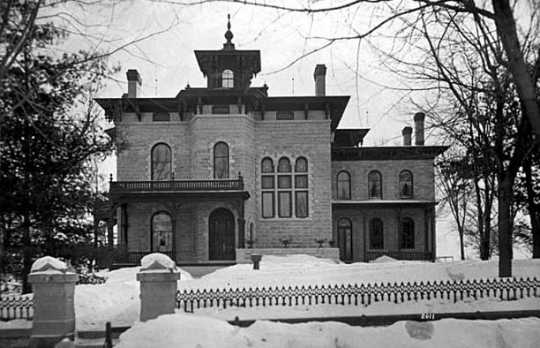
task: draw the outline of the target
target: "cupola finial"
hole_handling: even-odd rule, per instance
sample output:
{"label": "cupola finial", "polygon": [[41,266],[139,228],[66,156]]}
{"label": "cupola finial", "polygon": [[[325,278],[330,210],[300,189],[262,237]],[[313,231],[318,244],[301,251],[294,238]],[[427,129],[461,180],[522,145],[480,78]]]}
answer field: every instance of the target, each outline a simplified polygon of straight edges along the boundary
{"label": "cupola finial", "polygon": [[227,25],[227,30],[225,34],[225,37],[227,41],[228,42],[224,43],[224,49],[234,49],[234,45],[232,42],[233,34],[231,31],[230,14],[227,15],[228,20]]}

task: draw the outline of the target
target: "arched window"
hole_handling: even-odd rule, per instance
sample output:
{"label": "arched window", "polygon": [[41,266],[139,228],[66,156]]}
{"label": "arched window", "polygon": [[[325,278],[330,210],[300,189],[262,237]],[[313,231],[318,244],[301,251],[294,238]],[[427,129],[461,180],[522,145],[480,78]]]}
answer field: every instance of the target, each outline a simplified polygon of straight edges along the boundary
{"label": "arched window", "polygon": [[234,86],[234,74],[232,70],[227,69],[223,71],[222,76],[222,87],[227,88],[233,88]]}
{"label": "arched window", "polygon": [[172,161],[171,150],[168,145],[163,143],[159,143],[154,146],[151,151],[151,180],[171,180],[172,176]]}
{"label": "arched window", "polygon": [[166,212],[158,212],[153,215],[151,221],[151,250],[154,252],[165,252],[163,253],[171,252],[173,243],[172,238],[172,220],[170,214]]}
{"label": "arched window", "polygon": [[214,178],[221,179],[229,178],[229,148],[227,144],[223,142],[217,142],[214,147]]}
{"label": "arched window", "polygon": [[340,200],[350,200],[351,198],[351,189],[350,174],[346,171],[340,171],[337,175],[337,199]]}
{"label": "arched window", "polygon": [[291,164],[289,159],[285,157],[279,158],[278,165],[278,216],[287,218],[292,216],[292,169]]}
{"label": "arched window", "polygon": [[261,170],[262,174],[261,178],[262,198],[262,218],[273,218],[275,215],[274,205],[275,195],[275,183],[274,166],[273,161],[270,157],[265,157],[261,162]]}
{"label": "arched window", "polygon": [[403,198],[412,198],[413,194],[413,177],[412,173],[408,170],[402,170],[399,175],[399,181],[400,197]]}
{"label": "arched window", "polygon": [[374,171],[369,172],[368,177],[368,194],[369,198],[375,198],[382,199],[382,176],[379,171],[374,170]]}
{"label": "arched window", "polygon": [[304,157],[298,157],[295,163],[295,177],[294,181],[295,197],[295,214],[297,218],[304,218],[308,216],[308,174],[307,176],[308,168],[308,160]]}
{"label": "arched window", "polygon": [[410,218],[404,218],[401,223],[400,249],[414,249],[415,247],[415,240],[414,221]]}
{"label": "arched window", "polygon": [[346,218],[340,218],[338,221],[338,228],[337,239],[340,255],[340,259],[343,261],[352,261],[353,257],[352,250],[352,223],[350,219]]}
{"label": "arched window", "polygon": [[384,249],[384,237],[383,222],[378,218],[373,218],[370,222],[369,239],[369,243],[370,249]]}

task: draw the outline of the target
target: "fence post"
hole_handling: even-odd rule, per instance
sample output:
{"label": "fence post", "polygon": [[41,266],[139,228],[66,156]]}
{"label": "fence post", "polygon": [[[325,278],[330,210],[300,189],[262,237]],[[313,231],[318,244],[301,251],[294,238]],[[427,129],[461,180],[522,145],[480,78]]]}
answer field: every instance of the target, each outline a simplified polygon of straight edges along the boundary
{"label": "fence post", "polygon": [[33,296],[34,311],[33,324],[30,341],[30,347],[52,347],[64,337],[68,337],[73,340],[75,332],[74,288],[79,276],[73,272],[69,271],[67,265],[63,262],[48,255],[37,260],[33,263],[29,277],[29,281],[32,285],[34,297]]}
{"label": "fence post", "polygon": [[140,299],[141,303],[140,312],[140,321],[144,321],[158,317],[160,315],[174,313],[176,302],[177,282],[180,278],[180,274],[176,269],[176,264],[167,255],[159,253],[154,253],[145,256],[141,260],[141,268],[139,273],[137,273],[137,279],[140,283]]}

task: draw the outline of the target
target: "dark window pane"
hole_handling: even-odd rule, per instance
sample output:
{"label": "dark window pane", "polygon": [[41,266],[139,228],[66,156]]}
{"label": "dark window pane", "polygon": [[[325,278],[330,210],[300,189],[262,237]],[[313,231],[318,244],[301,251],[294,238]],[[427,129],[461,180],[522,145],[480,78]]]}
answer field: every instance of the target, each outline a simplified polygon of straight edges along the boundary
{"label": "dark window pane", "polygon": [[382,179],[381,174],[377,171],[371,171],[368,175],[368,180],[369,198],[382,198]]}
{"label": "dark window pane", "polygon": [[274,172],[274,168],[272,159],[267,157],[262,160],[261,169],[262,172],[265,173],[272,173]]}
{"label": "dark window pane", "polygon": [[346,218],[341,218],[338,222],[338,244],[340,255],[341,260],[346,261],[352,261],[353,257],[352,256],[352,224],[350,220]]}
{"label": "dark window pane", "polygon": [[228,145],[222,142],[218,142],[214,147],[214,178],[222,179],[229,177],[229,152]]}
{"label": "dark window pane", "polygon": [[153,113],[153,121],[158,121],[156,122],[163,121],[170,121],[170,114],[166,112],[155,112],[157,113]]}
{"label": "dark window pane", "polygon": [[282,175],[278,176],[278,188],[282,188],[280,189],[287,188],[291,188],[292,182],[291,176],[289,175]]}
{"label": "dark window pane", "polygon": [[301,157],[297,159],[295,165],[295,172],[307,172],[308,170],[307,160],[303,157]]}
{"label": "dark window pane", "polygon": [[295,193],[295,206],[296,204],[295,211],[296,217],[300,218],[304,218],[308,216],[308,192],[306,191],[298,191],[296,192]]}
{"label": "dark window pane", "polygon": [[292,168],[291,169],[291,164],[289,159],[285,157],[281,157],[278,163],[278,172],[291,172]]}
{"label": "dark window pane", "polygon": [[265,189],[273,189],[274,187],[274,176],[262,176],[262,188]]}
{"label": "dark window pane", "polygon": [[276,115],[276,119],[279,120],[293,120],[294,118],[294,113],[290,111],[278,111]]}
{"label": "dark window pane", "polygon": [[216,105],[212,106],[212,114],[229,114],[230,112],[229,105]]}
{"label": "dark window pane", "polygon": [[156,213],[152,218],[152,251],[167,252],[172,251],[172,221],[170,215],[166,213]]}
{"label": "dark window pane", "polygon": [[412,174],[409,170],[404,170],[400,172],[399,177],[399,182],[400,196],[403,198],[409,198],[413,196],[413,185]]}
{"label": "dark window pane", "polygon": [[152,166],[151,171],[151,180],[170,180],[172,172],[171,164],[171,151],[169,146],[165,144],[158,144],[153,147],[151,155],[151,162]]}
{"label": "dark window pane", "polygon": [[370,223],[370,249],[383,249],[384,247],[384,239],[383,224],[381,220],[379,219],[372,219]]}
{"label": "dark window pane", "polygon": [[278,195],[278,206],[279,217],[291,217],[291,207],[291,193],[289,192],[279,192]]}
{"label": "dark window pane", "polygon": [[337,199],[340,200],[347,200],[351,199],[350,180],[350,176],[348,172],[343,171],[338,174],[337,179]]}
{"label": "dark window pane", "polygon": [[295,188],[307,188],[308,186],[308,179],[307,175],[296,175],[295,178]]}
{"label": "dark window pane", "polygon": [[274,193],[272,192],[263,192],[262,195],[262,214],[263,218],[269,218],[274,217]]}
{"label": "dark window pane", "polygon": [[407,218],[402,221],[401,232],[400,248],[405,249],[414,249],[415,247],[415,240],[414,223],[412,219],[408,218]]}

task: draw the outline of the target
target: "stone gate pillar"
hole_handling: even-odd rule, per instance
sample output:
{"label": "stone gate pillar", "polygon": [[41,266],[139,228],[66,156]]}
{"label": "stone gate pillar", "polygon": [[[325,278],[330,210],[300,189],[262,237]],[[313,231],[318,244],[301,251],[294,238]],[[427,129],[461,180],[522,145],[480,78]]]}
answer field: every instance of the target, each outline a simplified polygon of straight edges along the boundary
{"label": "stone gate pillar", "polygon": [[140,312],[140,321],[144,321],[155,318],[163,314],[169,314],[174,313],[176,302],[177,282],[180,278],[180,272],[176,269],[176,265],[167,255],[159,253],[155,253],[144,256],[141,260],[141,268],[139,273],[137,273],[137,279],[140,283],[140,299],[141,303]]}
{"label": "stone gate pillar", "polygon": [[48,256],[38,259],[33,263],[29,277],[29,281],[32,285],[34,297],[33,298],[34,310],[33,325],[31,333],[30,347],[37,348],[54,347],[54,345],[64,337],[74,338],[75,329],[74,291],[78,275],[70,271],[65,263],[53,257]]}

